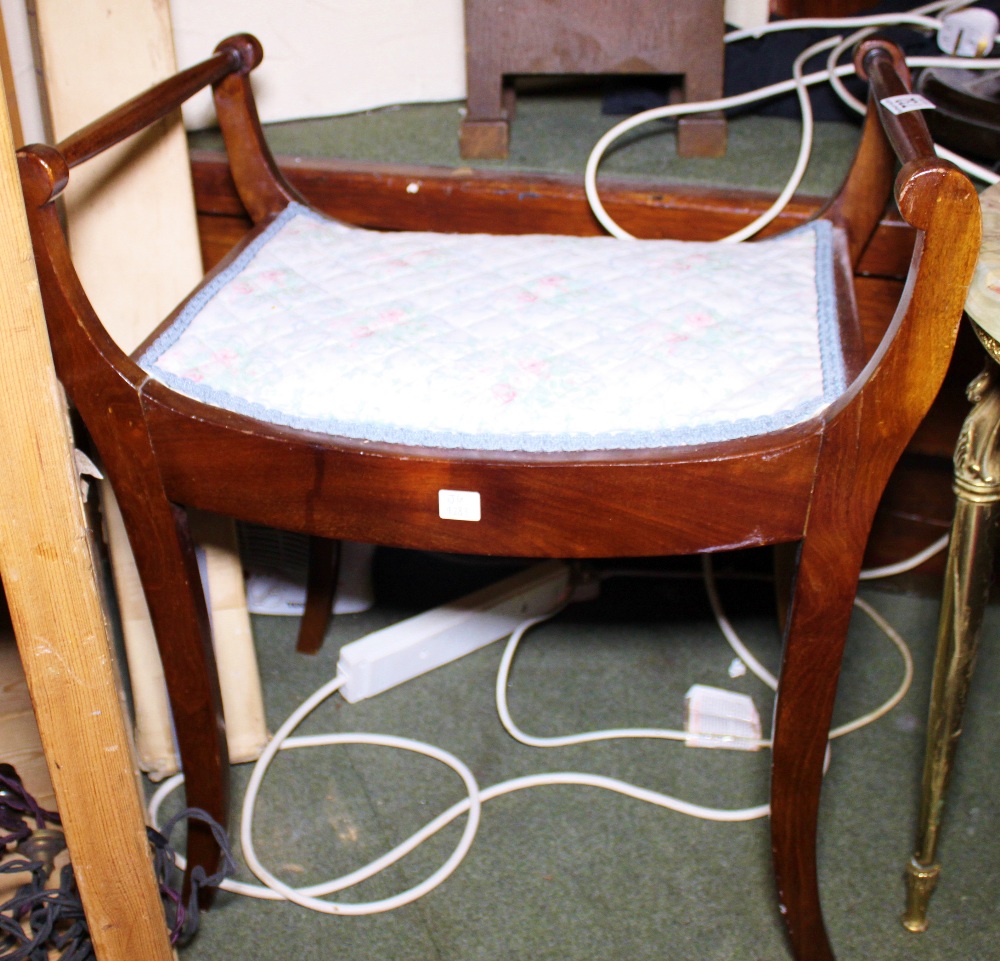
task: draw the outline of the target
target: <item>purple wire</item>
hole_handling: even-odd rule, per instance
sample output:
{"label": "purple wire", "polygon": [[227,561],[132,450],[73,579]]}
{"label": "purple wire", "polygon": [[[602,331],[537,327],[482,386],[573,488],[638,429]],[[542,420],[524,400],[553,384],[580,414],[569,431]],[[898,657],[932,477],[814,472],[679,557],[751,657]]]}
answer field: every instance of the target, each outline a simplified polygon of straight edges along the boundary
{"label": "purple wire", "polygon": [[9,822],[7,813],[2,809],[6,808],[33,816],[36,821],[38,828],[44,828],[46,822],[59,824],[61,822],[57,812],[45,810],[37,803],[32,795],[26,791],[20,781],[0,774],[0,786],[6,793],[0,797],[0,821],[6,828],[12,828],[14,824]]}

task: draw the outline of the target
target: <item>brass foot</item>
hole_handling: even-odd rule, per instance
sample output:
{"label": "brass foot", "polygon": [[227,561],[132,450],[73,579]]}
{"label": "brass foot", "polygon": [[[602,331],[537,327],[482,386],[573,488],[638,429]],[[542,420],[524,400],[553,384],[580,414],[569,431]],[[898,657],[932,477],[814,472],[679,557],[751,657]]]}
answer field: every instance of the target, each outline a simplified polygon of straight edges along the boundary
{"label": "brass foot", "polygon": [[928,926],[927,913],[930,897],[936,885],[940,872],[940,866],[936,864],[927,866],[919,864],[915,859],[911,859],[906,869],[907,891],[907,906],[901,920],[904,927],[908,930],[917,933],[925,931]]}

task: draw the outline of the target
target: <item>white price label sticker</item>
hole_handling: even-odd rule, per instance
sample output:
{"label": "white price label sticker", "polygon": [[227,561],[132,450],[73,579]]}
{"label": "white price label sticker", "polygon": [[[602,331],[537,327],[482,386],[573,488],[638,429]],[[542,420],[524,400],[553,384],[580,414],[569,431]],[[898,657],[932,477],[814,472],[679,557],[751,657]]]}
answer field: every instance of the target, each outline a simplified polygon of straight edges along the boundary
{"label": "white price label sticker", "polygon": [[443,519],[477,522],[481,520],[481,500],[479,492],[440,489],[439,494],[439,517]]}
{"label": "white price label sticker", "polygon": [[881,99],[881,104],[894,115],[898,115],[918,110],[935,109],[935,105],[928,99],[918,94],[905,94]]}

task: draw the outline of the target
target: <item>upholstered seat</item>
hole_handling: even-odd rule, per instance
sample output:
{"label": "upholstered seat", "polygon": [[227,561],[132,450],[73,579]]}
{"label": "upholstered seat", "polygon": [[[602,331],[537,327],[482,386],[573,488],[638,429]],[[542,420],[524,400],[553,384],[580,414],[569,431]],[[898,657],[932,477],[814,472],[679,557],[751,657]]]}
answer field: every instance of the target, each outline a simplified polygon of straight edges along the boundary
{"label": "upholstered seat", "polygon": [[631,449],[717,441],[773,431],[813,417],[845,389],[845,375],[834,289],[834,228],[825,220],[768,242],[728,245],[664,240],[629,242],[606,238],[381,233],[350,228],[294,204],[253,236],[237,258],[194,297],[139,356],[140,366],[175,390],[207,403],[273,423],[356,439],[447,448],[535,451]]}

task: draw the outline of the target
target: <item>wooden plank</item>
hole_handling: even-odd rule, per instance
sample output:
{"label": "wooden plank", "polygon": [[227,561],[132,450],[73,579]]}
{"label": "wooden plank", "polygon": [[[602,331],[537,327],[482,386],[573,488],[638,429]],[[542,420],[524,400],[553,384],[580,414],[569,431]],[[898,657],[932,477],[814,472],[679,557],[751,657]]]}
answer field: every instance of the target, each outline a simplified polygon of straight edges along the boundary
{"label": "wooden plank", "polygon": [[[178,115],[74,170],[66,195],[67,224],[76,267],[92,302],[119,346],[130,352],[203,276],[185,134]],[[37,22],[53,135],[59,140],[176,70],[168,0],[80,0],[68,6],[60,0],[37,0]],[[226,648],[219,659],[244,665],[239,674],[225,673],[220,677],[232,760],[253,760],[267,739],[260,686],[242,582],[242,570],[236,549],[212,547],[208,575],[212,622],[216,645]],[[162,672],[137,573],[116,508],[108,506],[114,581],[120,599],[130,671],[137,679],[137,746],[143,767],[159,778],[177,770]],[[101,50],[100,64],[95,64],[92,51]],[[236,545],[231,523],[227,543]]]}
{"label": "wooden plank", "polygon": [[92,544],[87,532],[65,406],[52,366],[5,106],[0,95],[0,429],[6,441],[0,469],[0,567],[30,693],[95,949],[100,961],[168,961],[172,957],[161,901],[151,865],[105,613],[99,597]]}

